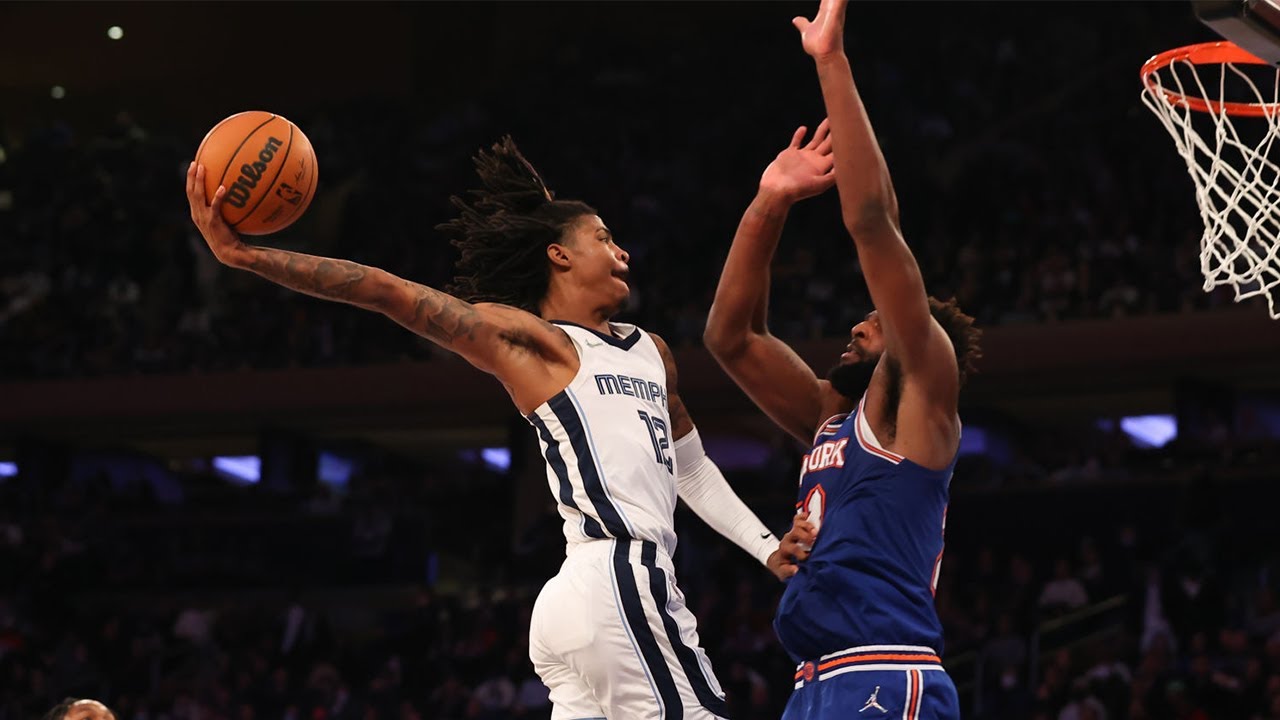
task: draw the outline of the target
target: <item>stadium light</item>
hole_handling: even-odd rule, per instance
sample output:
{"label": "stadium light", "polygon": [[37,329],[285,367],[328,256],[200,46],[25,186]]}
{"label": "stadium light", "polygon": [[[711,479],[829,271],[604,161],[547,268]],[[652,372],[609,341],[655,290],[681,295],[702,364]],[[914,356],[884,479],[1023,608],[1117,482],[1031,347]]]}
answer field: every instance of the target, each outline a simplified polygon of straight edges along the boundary
{"label": "stadium light", "polygon": [[500,472],[505,472],[509,469],[511,462],[510,449],[505,447],[493,447],[481,449],[481,457],[485,464],[491,469]]}
{"label": "stadium light", "polygon": [[7,478],[16,476],[18,472],[18,467],[16,462],[0,462],[0,478]]}
{"label": "stadium light", "polygon": [[330,452],[319,451],[317,461],[317,480],[338,490],[345,490],[356,467],[355,462],[350,459]]}
{"label": "stadium light", "polygon": [[257,483],[260,479],[261,467],[261,459],[257,456],[214,456],[213,461],[213,467],[221,474],[231,479],[247,484]]}
{"label": "stadium light", "polygon": [[56,100],[59,100],[64,98],[66,94],[66,91],[64,87],[59,85],[54,85],[51,89],[50,93],[52,98]]}
{"label": "stadium light", "polygon": [[119,40],[123,38],[124,32],[120,26],[110,26],[107,31],[107,36],[113,40]]}
{"label": "stadium light", "polygon": [[1132,416],[1121,418],[1120,423],[1121,428],[1133,441],[1138,447],[1153,448],[1160,448],[1177,437],[1177,423],[1175,418],[1167,413],[1156,415]]}

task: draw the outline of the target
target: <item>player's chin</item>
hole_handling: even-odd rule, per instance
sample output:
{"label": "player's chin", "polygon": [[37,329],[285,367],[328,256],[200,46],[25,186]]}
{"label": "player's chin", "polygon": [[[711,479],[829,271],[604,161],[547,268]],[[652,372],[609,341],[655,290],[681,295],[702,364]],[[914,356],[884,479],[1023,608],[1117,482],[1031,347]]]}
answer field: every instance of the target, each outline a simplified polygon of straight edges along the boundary
{"label": "player's chin", "polygon": [[612,313],[615,314],[625,310],[630,296],[630,290],[624,285],[617,291],[610,294],[610,300],[609,304],[612,308]]}

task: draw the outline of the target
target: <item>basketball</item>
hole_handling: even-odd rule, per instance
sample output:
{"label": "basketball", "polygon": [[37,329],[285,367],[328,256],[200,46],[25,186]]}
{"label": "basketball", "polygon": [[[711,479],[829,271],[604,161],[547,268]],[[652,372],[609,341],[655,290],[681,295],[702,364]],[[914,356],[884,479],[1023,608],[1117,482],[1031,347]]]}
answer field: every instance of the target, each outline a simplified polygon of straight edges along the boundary
{"label": "basketball", "polygon": [[227,189],[221,213],[226,222],[239,233],[247,235],[265,235],[284,229],[298,219],[310,204],[318,178],[317,160],[311,144],[302,130],[284,117],[264,111],[249,111],[233,115],[221,121],[208,132],[197,150],[196,162],[205,166],[205,193],[210,202],[220,184]]}

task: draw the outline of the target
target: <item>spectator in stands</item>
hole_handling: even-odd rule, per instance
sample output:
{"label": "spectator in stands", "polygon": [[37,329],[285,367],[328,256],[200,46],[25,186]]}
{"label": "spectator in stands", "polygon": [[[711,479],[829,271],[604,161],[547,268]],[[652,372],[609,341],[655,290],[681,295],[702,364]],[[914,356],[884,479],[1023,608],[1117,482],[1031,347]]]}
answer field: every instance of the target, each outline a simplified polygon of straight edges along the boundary
{"label": "spectator in stands", "polygon": [[1045,585],[1039,599],[1040,608],[1050,611],[1074,610],[1082,607],[1088,603],[1089,599],[1084,586],[1072,573],[1070,562],[1066,557],[1061,557],[1055,562],[1053,577]]}

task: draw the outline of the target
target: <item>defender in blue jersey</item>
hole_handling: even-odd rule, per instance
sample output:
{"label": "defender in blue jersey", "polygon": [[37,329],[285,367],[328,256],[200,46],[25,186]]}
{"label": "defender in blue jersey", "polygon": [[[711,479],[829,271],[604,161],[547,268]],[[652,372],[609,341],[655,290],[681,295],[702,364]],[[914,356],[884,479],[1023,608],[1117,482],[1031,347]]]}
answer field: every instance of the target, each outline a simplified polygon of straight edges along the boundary
{"label": "defender in blue jersey", "polygon": [[[933,598],[943,551],[949,485],[959,445],[958,393],[979,352],[972,318],[926,294],[919,268],[901,234],[893,184],[860,100],[842,44],[846,0],[823,0],[815,20],[795,19],[805,51],[815,59],[828,116],[806,146],[804,127],[762,175],[759,192],[742,219],[723,272],[704,336],[708,347],[731,376],[777,424],[811,447],[803,462],[795,528],[783,539],[798,561],[774,620],[779,640],[799,666],[784,718],[959,718],[957,692],[942,666],[943,637]],[[826,380],[820,380],[796,353],[768,332],[766,324],[770,264],[790,206],[821,191],[832,172],[839,192],[844,223],[852,238],[875,309],[851,329],[851,341]]]}

